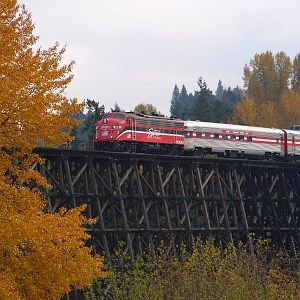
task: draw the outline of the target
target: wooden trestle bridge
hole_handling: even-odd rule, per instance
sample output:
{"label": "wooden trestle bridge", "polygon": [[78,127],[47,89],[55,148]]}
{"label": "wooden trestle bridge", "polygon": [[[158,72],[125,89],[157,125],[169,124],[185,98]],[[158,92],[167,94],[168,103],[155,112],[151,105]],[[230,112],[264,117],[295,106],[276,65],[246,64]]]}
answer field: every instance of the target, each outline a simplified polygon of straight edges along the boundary
{"label": "wooden trestle bridge", "polygon": [[86,214],[98,221],[89,230],[92,236],[91,242],[97,252],[105,253],[108,258],[120,240],[125,241],[127,250],[132,257],[146,248],[166,239],[173,245],[185,242],[188,246],[196,236],[206,238],[210,236],[222,243],[240,240],[246,241],[250,233],[269,239],[275,244],[284,248],[292,246],[296,248],[300,248],[300,165],[296,162],[259,161],[240,159],[206,158],[182,156],[173,156],[127,153],[108,153],[96,151],[84,151],[61,149],[37,149],[38,153],[46,159],[45,165],[36,167],[54,188],[45,194],[52,212],[63,206],[74,207],[87,204]]}

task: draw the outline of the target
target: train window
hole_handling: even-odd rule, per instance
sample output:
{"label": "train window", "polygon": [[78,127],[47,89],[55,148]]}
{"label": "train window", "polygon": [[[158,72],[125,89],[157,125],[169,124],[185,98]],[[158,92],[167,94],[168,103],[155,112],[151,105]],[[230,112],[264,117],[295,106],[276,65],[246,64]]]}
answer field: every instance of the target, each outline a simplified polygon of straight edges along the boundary
{"label": "train window", "polygon": [[202,133],[201,132],[197,132],[196,134],[197,138],[201,138],[202,137]]}
{"label": "train window", "polygon": [[249,136],[247,137],[247,141],[252,142],[252,138],[253,137]]}
{"label": "train window", "polygon": [[235,140],[236,136],[235,138],[235,135],[231,135],[230,138],[231,140]]}
{"label": "train window", "polygon": [[239,136],[239,141],[244,141],[244,136]]}
{"label": "train window", "polygon": [[208,139],[210,138],[210,133],[205,133],[205,138]]}
{"label": "train window", "polygon": [[227,140],[227,135],[223,135],[222,139],[223,137],[223,140]]}
{"label": "train window", "polygon": [[115,112],[113,116],[115,119],[119,119],[124,120],[125,119],[125,115],[116,113]]}
{"label": "train window", "polygon": [[214,134],[214,138],[217,139],[219,139],[219,134]]}

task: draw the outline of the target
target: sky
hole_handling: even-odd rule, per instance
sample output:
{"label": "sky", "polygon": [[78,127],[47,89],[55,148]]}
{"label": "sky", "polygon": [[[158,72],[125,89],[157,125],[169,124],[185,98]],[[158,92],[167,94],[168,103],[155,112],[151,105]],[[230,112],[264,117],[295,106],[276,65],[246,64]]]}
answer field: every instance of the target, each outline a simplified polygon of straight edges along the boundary
{"label": "sky", "polygon": [[273,52],[284,51],[293,59],[300,51],[300,0],[226,0],[85,0],[53,0],[49,1],[33,0],[20,0],[32,14],[32,19],[36,26],[35,33],[40,37],[39,44],[46,49],[56,42],[68,48],[63,61],[75,60],[74,79],[66,91],[68,98],[76,97],[80,100],[93,99],[104,105],[107,111],[117,103],[122,109],[131,110],[139,103],[151,103],[164,114],[169,114],[171,96],[175,83],[181,88],[184,83],[189,93],[197,89],[197,79],[202,76],[211,90],[215,92],[219,78],[225,87],[243,86],[243,67],[255,54],[269,50]]}

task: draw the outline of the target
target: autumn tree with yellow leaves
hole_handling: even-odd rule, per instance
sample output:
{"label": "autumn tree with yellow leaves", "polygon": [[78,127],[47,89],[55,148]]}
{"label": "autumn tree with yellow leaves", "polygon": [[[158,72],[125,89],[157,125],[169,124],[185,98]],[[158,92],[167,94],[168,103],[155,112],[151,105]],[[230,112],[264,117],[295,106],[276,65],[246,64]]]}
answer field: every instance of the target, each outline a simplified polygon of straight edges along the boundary
{"label": "autumn tree with yellow leaves", "polygon": [[155,106],[151,104],[139,103],[139,104],[135,106],[134,111],[135,112],[145,114],[150,114],[148,115],[155,114],[160,114],[160,113],[156,108]]}
{"label": "autumn tree with yellow leaves", "polygon": [[81,288],[88,285],[95,276],[101,276],[103,263],[102,258],[92,256],[90,248],[85,246],[84,241],[89,238],[83,227],[92,222],[81,215],[83,207],[67,211],[63,209],[56,213],[48,213],[42,196],[36,189],[28,188],[28,183],[34,181],[39,184],[47,186],[42,177],[32,169],[32,164],[43,161],[32,152],[38,140],[51,145],[59,145],[71,140],[69,132],[78,122],[70,117],[82,108],[76,100],[68,101],[63,92],[72,79],[72,63],[65,65],[61,63],[62,55],[66,51],[57,44],[45,51],[37,45],[38,39],[33,33],[34,26],[30,14],[15,0],[0,0],[0,6],[0,299],[57,299],[74,288]]}
{"label": "autumn tree with yellow leaves", "polygon": [[256,54],[249,64],[244,67],[244,85],[246,88],[246,96],[243,102],[237,104],[235,110],[232,121],[248,125],[253,125],[267,127],[271,127],[286,128],[290,125],[300,123],[300,53],[295,57],[293,61],[284,52],[280,52],[275,55],[271,52],[267,51],[268,52]]}

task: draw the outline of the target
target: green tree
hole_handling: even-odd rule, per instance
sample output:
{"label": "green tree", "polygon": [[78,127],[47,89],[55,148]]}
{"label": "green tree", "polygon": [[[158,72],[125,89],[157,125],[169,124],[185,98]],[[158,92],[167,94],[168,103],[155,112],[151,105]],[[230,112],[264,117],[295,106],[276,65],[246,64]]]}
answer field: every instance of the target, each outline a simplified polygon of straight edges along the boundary
{"label": "green tree", "polygon": [[213,113],[214,105],[214,98],[211,91],[207,88],[206,82],[204,81],[202,77],[199,77],[198,83],[199,89],[200,90],[195,92],[195,98],[196,98],[193,111],[193,119],[203,121],[214,121],[214,111]]}
{"label": "green tree", "polygon": [[215,94],[216,98],[216,100],[221,101],[223,100],[224,90],[221,80],[219,80],[218,83],[217,89]]}
{"label": "green tree", "polygon": [[228,102],[220,101],[217,100],[213,102],[213,115],[214,113],[213,120],[214,122],[223,123],[228,123],[230,118],[232,115],[234,110],[234,106],[232,103]]}
{"label": "green tree", "polygon": [[113,111],[116,112],[121,112],[122,110],[118,103],[116,102],[114,105],[114,109],[110,109]]}
{"label": "green tree", "polygon": [[183,85],[179,96],[178,115],[178,117],[184,120],[193,118],[192,117],[192,113],[194,102],[194,97],[192,94],[188,94],[186,89],[185,85]]}
{"label": "green tree", "polygon": [[171,115],[179,116],[179,99],[180,93],[178,88],[177,85],[175,85],[173,91],[171,101],[170,111]]}
{"label": "green tree", "polygon": [[94,100],[87,99],[86,102],[87,107],[88,111],[84,119],[83,126],[83,131],[85,131],[90,142],[95,136],[95,131],[96,123],[101,119],[105,112],[105,107]]}
{"label": "green tree", "polygon": [[188,105],[189,97],[185,86],[183,83],[183,85],[180,92],[179,97],[179,102],[184,105]]}
{"label": "green tree", "polygon": [[105,112],[105,107],[94,100],[88,99],[86,101],[86,106],[87,112],[85,113],[82,111],[76,114],[74,117],[83,120],[81,124],[78,125],[72,132],[72,134],[75,138],[71,145],[73,147],[78,148],[92,148],[93,142],[94,137],[95,139],[95,134],[96,124],[102,117]]}

